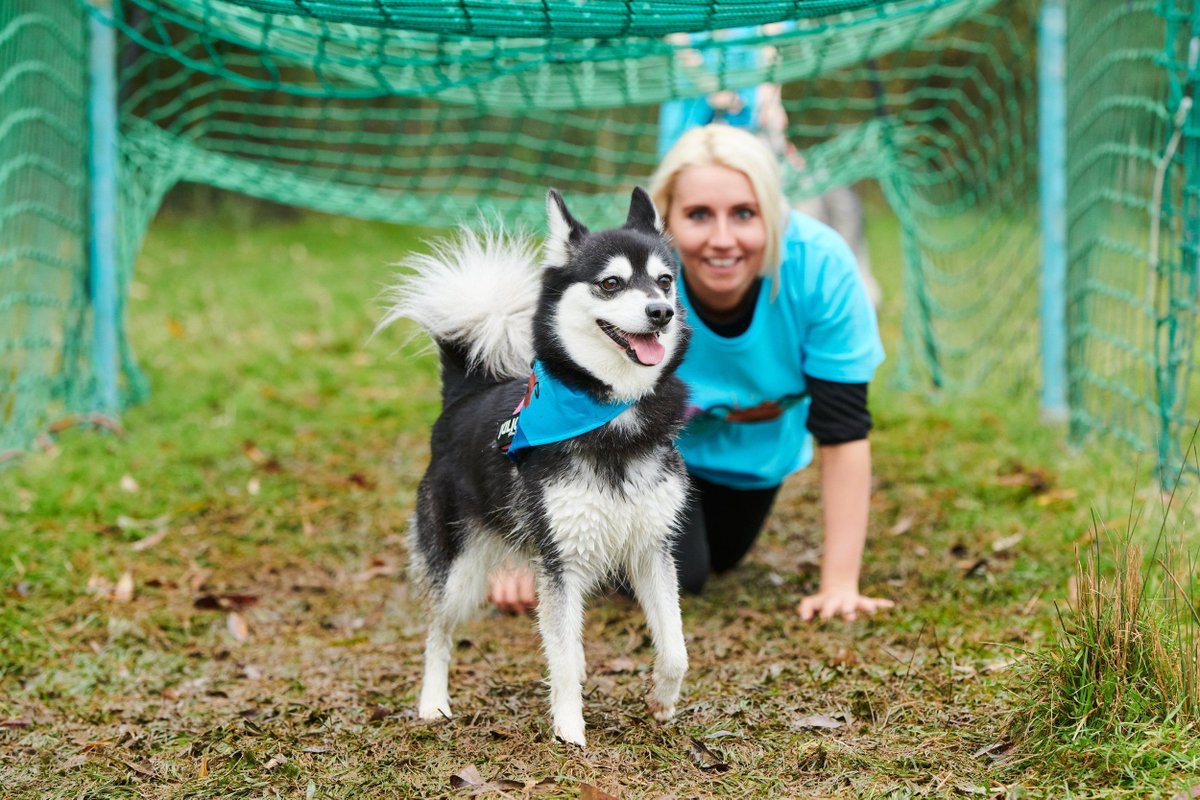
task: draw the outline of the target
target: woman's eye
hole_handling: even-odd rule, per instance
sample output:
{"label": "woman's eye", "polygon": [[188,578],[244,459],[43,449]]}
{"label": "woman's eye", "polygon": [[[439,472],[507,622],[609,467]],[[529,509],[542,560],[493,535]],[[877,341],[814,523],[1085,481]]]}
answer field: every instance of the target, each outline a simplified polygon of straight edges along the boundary
{"label": "woman's eye", "polygon": [[739,208],[735,213],[739,219],[744,220],[752,219],[755,215],[755,210],[748,208]]}
{"label": "woman's eye", "polygon": [[687,218],[694,221],[702,221],[708,218],[708,209],[692,209],[687,214]]}
{"label": "woman's eye", "polygon": [[618,290],[622,287],[622,281],[615,277],[607,277],[598,282],[598,286],[606,292],[614,292]]}
{"label": "woman's eye", "polygon": [[672,276],[664,274],[657,279],[657,284],[664,292],[670,289],[673,281]]}

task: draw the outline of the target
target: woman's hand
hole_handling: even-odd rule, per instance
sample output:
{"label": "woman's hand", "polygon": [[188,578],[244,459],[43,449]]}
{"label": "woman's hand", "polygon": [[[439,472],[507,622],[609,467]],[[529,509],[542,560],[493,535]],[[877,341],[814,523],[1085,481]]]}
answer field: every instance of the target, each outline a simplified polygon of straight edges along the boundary
{"label": "woman's hand", "polygon": [[512,614],[522,614],[532,612],[537,604],[534,573],[529,567],[523,566],[505,566],[498,568],[488,574],[488,601],[494,604],[501,611]]}
{"label": "woman's hand", "polygon": [[820,591],[816,594],[803,598],[796,608],[802,620],[808,621],[818,617],[822,620],[829,620],[839,615],[848,621],[854,621],[859,613],[871,614],[880,609],[894,608],[894,602],[887,599],[863,596],[855,589]]}

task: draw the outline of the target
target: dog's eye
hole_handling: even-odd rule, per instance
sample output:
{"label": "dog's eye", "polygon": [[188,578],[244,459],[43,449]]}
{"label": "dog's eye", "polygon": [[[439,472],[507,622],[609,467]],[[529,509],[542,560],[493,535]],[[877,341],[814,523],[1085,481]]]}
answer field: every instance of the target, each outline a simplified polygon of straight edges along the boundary
{"label": "dog's eye", "polygon": [[622,288],[623,283],[619,278],[610,276],[601,280],[597,284],[601,289],[607,292],[615,292]]}
{"label": "dog's eye", "polygon": [[662,274],[657,280],[657,286],[665,292],[669,291],[673,282],[672,276],[668,274]]}

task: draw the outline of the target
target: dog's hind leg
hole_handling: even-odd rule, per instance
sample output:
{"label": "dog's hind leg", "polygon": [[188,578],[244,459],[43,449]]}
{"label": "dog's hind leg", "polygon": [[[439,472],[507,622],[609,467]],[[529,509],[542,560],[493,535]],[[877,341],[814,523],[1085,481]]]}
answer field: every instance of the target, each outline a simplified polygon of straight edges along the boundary
{"label": "dog's hind leg", "polygon": [[470,617],[476,610],[486,595],[486,577],[489,564],[487,548],[478,546],[465,550],[454,560],[442,585],[431,594],[430,623],[426,641],[424,675],[419,701],[418,714],[421,719],[430,720],[450,717],[448,686],[448,673],[452,649],[452,639],[455,628]]}
{"label": "dog's hind leg", "polygon": [[582,712],[582,683],[580,677],[584,672],[582,639],[584,587],[579,577],[566,573],[548,574],[543,567],[539,572],[537,584],[538,602],[537,613],[539,626],[549,670],[550,700],[554,734],[563,741],[586,747],[585,728]]}
{"label": "dog's hind leg", "polygon": [[647,700],[647,706],[656,720],[665,721],[673,717],[683,678],[688,666],[688,662],[678,597],[678,582],[675,565],[668,550],[656,548],[634,555],[627,566],[628,577],[635,594],[644,611],[655,648],[654,685]]}

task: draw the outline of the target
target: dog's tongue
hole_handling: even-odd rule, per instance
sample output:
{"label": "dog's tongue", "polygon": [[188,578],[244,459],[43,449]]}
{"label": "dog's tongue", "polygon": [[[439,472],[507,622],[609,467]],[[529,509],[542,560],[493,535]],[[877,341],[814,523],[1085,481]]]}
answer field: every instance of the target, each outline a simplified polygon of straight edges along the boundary
{"label": "dog's tongue", "polygon": [[635,353],[638,361],[641,365],[651,366],[658,364],[664,356],[665,350],[654,334],[627,334],[625,338]]}

